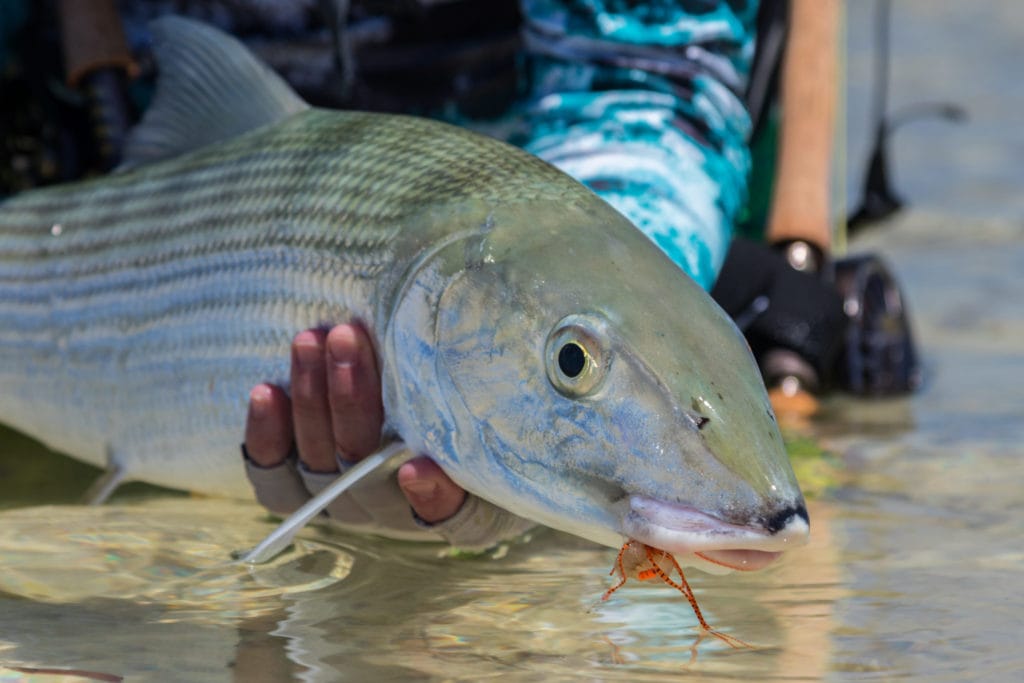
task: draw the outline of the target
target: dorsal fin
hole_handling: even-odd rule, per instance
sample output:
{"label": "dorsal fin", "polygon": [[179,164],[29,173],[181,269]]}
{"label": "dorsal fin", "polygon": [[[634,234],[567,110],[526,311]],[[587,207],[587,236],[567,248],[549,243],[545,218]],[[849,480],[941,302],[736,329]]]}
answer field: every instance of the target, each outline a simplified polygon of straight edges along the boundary
{"label": "dorsal fin", "polygon": [[154,21],[151,26],[159,71],[154,99],[139,125],[130,134],[120,171],[175,156],[287,118],[309,107],[282,79],[233,37],[202,23],[176,16],[166,16]]}

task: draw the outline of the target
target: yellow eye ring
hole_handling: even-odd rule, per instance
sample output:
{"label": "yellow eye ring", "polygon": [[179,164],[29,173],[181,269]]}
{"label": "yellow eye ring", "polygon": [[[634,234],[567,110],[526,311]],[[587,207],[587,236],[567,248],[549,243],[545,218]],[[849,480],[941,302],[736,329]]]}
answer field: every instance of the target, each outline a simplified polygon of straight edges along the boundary
{"label": "yellow eye ring", "polygon": [[573,315],[565,318],[558,323],[548,337],[546,347],[546,363],[548,378],[554,388],[565,396],[576,398],[593,394],[600,386],[606,374],[610,358],[604,339],[603,330],[589,316]]}

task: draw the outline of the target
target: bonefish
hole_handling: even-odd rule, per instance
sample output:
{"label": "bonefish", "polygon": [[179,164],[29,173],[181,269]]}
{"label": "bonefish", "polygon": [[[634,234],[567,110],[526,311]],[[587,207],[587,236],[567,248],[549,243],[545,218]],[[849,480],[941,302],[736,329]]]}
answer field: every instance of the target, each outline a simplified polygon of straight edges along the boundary
{"label": "bonefish", "polygon": [[464,488],[522,516],[616,548],[628,537],[705,567],[759,567],[808,536],[807,514],[756,366],[739,332],[713,301],[631,223],[574,180],[526,152],[458,128],[418,118],[320,110],[308,106],[234,40],[206,26],[169,17],[154,27],[162,76],[155,102],[132,139],[124,169],[103,178],[25,193],[0,204],[0,419],[71,456],[102,466],[114,463],[133,479],[222,495],[251,496],[236,452],[250,386],[288,377],[288,342],[298,330],[357,318],[367,327],[378,352],[386,413],[385,440],[402,439],[413,452],[428,453]]}

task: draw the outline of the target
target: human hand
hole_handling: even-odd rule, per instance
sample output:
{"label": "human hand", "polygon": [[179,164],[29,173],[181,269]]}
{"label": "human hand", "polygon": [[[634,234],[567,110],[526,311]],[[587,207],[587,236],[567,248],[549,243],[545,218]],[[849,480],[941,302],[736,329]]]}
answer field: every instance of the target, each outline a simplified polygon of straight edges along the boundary
{"label": "human hand", "polygon": [[[305,330],[294,338],[291,351],[291,397],[276,385],[260,384],[252,388],[245,430],[245,449],[252,462],[266,473],[259,473],[259,481],[252,477],[258,498],[275,512],[286,515],[301,506],[312,494],[310,482],[332,478],[346,462],[355,463],[378,450],[383,419],[380,379],[372,345],[361,326],[352,323],[339,325],[330,330]],[[433,524],[449,519],[459,511],[466,499],[466,492],[456,484],[428,457],[418,457],[402,465],[397,473],[397,483],[407,502],[422,521]],[[298,468],[284,466],[296,450],[301,464]]]}

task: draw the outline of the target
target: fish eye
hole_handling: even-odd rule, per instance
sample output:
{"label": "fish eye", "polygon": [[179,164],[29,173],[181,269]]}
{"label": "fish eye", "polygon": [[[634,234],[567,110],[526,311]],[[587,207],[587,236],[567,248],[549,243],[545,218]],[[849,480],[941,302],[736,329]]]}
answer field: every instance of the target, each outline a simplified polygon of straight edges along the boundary
{"label": "fish eye", "polygon": [[567,397],[576,398],[594,393],[599,387],[606,373],[610,356],[603,341],[604,337],[602,328],[587,316],[573,315],[559,322],[549,336],[547,342],[546,361],[548,378],[555,389]]}

